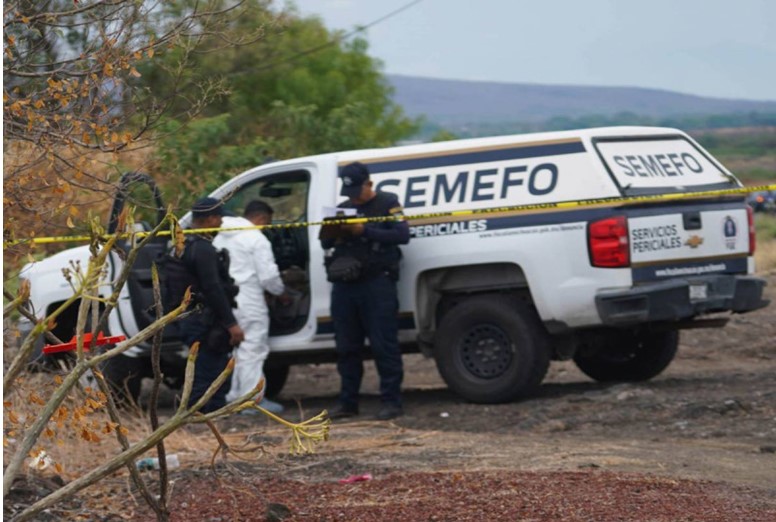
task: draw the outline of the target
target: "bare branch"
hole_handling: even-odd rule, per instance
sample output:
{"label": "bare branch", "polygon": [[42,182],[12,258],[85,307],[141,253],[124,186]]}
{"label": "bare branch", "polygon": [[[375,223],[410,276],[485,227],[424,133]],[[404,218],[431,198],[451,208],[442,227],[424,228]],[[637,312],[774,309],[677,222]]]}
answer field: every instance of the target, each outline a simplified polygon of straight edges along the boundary
{"label": "bare branch", "polygon": [[[116,426],[115,432],[118,441],[122,449],[126,451],[130,448],[129,442],[122,428],[121,418],[112,393],[103,375],[98,369],[93,370],[99,388],[106,397],[106,404],[108,413],[111,420]],[[142,478],[135,464],[134,459],[129,459],[126,464],[128,470],[132,479],[146,503],[159,515],[161,515],[159,503],[150,492],[145,482]]]}
{"label": "bare branch", "polygon": [[[211,0],[190,5],[182,12],[173,10],[165,2],[138,2],[131,0],[20,2],[4,0],[4,141],[7,148],[26,143],[23,154],[5,155],[5,171],[4,196],[13,203],[4,209],[9,216],[25,214],[23,223],[8,219],[4,225],[6,235],[19,236],[18,227],[23,226],[26,232],[57,226],[65,220],[57,218],[84,195],[71,189],[81,189],[85,192],[111,192],[111,177],[98,174],[101,154],[111,154],[113,164],[122,156],[146,148],[158,138],[152,134],[166,117],[184,120],[194,117],[211,101],[225,92],[223,82],[209,78],[203,80],[200,88],[190,79],[189,59],[204,39],[217,39],[236,45],[247,43],[246,37],[230,37],[231,25],[247,7],[243,1],[224,2]],[[140,71],[147,64],[165,73],[164,92],[160,94],[145,87]],[[171,61],[167,66],[158,56],[178,54],[177,64]],[[261,37],[261,29],[252,34],[253,39]],[[67,201],[62,197],[62,190],[69,190]]]}
{"label": "bare branch", "polygon": [[[153,383],[150,400],[149,415],[152,430],[157,430],[159,426],[157,409],[160,387],[162,383],[162,376],[160,359],[161,353],[162,330],[158,330],[153,338],[151,357],[153,373]],[[157,445],[157,456],[159,460],[159,477],[160,489],[157,515],[160,520],[167,520],[169,516],[167,504],[168,488],[168,472],[166,458],[166,449],[162,438]],[[162,299],[158,271],[156,265],[152,265],[152,278],[154,297],[154,304],[156,312],[156,321],[160,320],[163,315]]]}

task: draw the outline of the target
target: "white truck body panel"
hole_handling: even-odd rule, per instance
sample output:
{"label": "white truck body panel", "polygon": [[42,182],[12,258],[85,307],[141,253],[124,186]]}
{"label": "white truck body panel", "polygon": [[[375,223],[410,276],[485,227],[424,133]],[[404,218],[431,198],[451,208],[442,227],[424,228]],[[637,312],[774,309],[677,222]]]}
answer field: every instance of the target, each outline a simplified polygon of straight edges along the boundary
{"label": "white truck body panel", "polygon": [[[739,186],[736,179],[680,130],[659,128],[620,127],[465,140],[335,153],[277,162],[255,168],[230,180],[210,195],[221,198],[233,194],[254,180],[293,171],[309,172],[306,222],[321,222],[324,207],[332,207],[341,201],[338,168],[356,160],[368,165],[376,189],[397,193],[408,217],[422,216],[411,223],[412,241],[404,247],[399,285],[400,311],[418,325],[418,286],[420,278],[429,271],[489,264],[504,264],[519,267],[539,317],[546,322],[559,322],[572,329],[601,325],[595,299],[599,293],[634,287],[634,267],[660,266],[642,277],[656,279],[671,276],[671,270],[721,274],[730,268],[718,258],[733,259],[744,267],[737,273],[752,273],[754,269],[746,232],[747,216],[743,207],[716,210],[706,207],[700,209],[701,229],[684,231],[683,212],[651,209],[629,217],[632,268],[595,268],[589,263],[587,224],[605,211],[551,207],[556,203],[621,197],[631,190],[654,194],[720,185]],[[329,302],[330,288],[323,267],[323,253],[318,240],[319,224],[306,227],[309,250],[310,311],[305,324],[297,332],[271,338],[272,351],[291,352],[333,347],[333,334],[320,326],[330,321]],[[39,314],[67,293],[57,272],[72,255],[86,256],[82,246],[28,267],[25,277],[33,279],[33,301]],[[110,323],[111,333],[133,335],[137,330],[126,288]],[[700,260],[707,268],[661,266],[667,262],[683,263]],[[435,213],[477,210],[480,214],[460,216],[428,216]],[[515,205],[538,205],[530,212],[498,211]],[[401,331],[403,341],[415,339],[415,325]],[[121,262],[114,257],[114,276]]]}
{"label": "white truck body panel", "polygon": [[664,188],[679,185],[689,187],[713,184],[725,179],[728,174],[718,165],[713,162],[692,145],[689,141],[673,139],[668,140],[652,140],[638,143],[636,148],[633,141],[603,142],[597,145],[597,150],[601,153],[606,164],[610,169],[620,186],[635,188]]}

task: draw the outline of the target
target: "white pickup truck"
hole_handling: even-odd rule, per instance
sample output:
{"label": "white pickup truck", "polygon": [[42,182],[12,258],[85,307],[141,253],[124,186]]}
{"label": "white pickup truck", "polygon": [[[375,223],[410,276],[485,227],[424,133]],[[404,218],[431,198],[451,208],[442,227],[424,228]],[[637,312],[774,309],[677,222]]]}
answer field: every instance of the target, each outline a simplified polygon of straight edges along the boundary
{"label": "white pickup truck", "polygon": [[[573,359],[583,372],[595,379],[632,381],[653,378],[667,367],[676,353],[680,328],[724,325],[726,314],[704,317],[715,312],[746,313],[769,304],[761,298],[765,281],[753,276],[755,243],[751,211],[740,194],[682,198],[684,193],[740,188],[738,180],[685,133],[671,128],[617,127],[475,139],[325,154],[262,165],[236,176],[210,195],[226,199],[225,207],[239,216],[249,200],[263,199],[275,208],[274,224],[318,223],[340,200],[337,169],[356,160],[368,165],[377,190],[396,192],[410,221],[412,240],[404,249],[400,281],[400,339],[406,351],[420,351],[436,360],[440,373],[451,389],[474,402],[503,402],[529,394],[545,377],[550,360]],[[270,395],[279,392],[292,364],[334,361],[334,340],[329,308],[330,285],[326,279],[318,236],[320,225],[267,229],[279,265],[298,295],[293,306],[272,311],[271,353],[267,368]],[[141,255],[109,321],[110,334],[132,335],[152,321],[150,265],[167,244],[162,238]],[[86,260],[88,249],[80,246],[27,266],[22,274],[32,282],[31,305],[40,318],[68,297],[69,289],[60,272],[72,259]],[[137,380],[150,372],[148,347],[137,347],[118,359],[117,366]],[[167,336],[164,355],[169,381],[179,381],[184,355],[178,342]],[[60,318],[55,333],[69,340],[74,328],[75,311]],[[122,262],[115,254],[111,259],[113,276]]]}

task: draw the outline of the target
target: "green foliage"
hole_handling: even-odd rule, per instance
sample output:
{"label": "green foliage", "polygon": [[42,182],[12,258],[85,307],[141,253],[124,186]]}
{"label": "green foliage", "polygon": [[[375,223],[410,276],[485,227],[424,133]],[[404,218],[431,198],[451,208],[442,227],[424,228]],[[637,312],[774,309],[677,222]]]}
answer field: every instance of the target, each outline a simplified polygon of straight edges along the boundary
{"label": "green foliage", "polygon": [[744,168],[736,171],[737,177],[747,184],[772,184],[776,183],[776,170],[772,169],[756,168]]}
{"label": "green foliage", "polygon": [[[516,121],[481,123],[470,122],[446,129],[463,138],[517,134],[547,131],[580,129],[596,127],[632,125],[639,126],[657,126],[678,128],[687,131],[729,128],[760,127],[776,127],[776,114],[747,113],[743,114],[678,116],[674,117],[656,118],[629,112],[623,112],[610,116],[593,114],[577,117],[558,116],[542,122],[524,122]],[[432,122],[427,122],[420,129],[415,138],[427,140],[443,128]]]}
{"label": "green foliage", "polygon": [[[695,117],[656,120],[631,113],[622,113],[614,117],[590,116],[578,118],[558,117],[543,123],[508,123],[468,125],[456,132],[461,138],[515,134],[553,130],[566,130],[602,126],[625,125],[663,126],[677,128],[688,132],[717,159],[746,184],[765,184],[776,183],[776,115],[766,115],[756,114]],[[451,131],[431,122],[424,122],[416,138],[435,142],[439,136],[452,135]],[[728,127],[716,128],[721,125]]]}
{"label": "green foliage", "polygon": [[[184,64],[176,64],[178,56],[170,54],[142,73],[151,91],[164,90],[165,71],[183,67],[197,77],[224,81],[230,94],[202,108],[202,117],[186,128],[169,121],[166,127],[168,133],[158,149],[159,162],[168,180],[189,185],[192,190],[201,191],[219,184],[234,173],[260,164],[270,158],[280,159],[350,149],[389,146],[417,131],[417,122],[409,119],[391,99],[392,90],[380,71],[381,63],[367,55],[367,42],[359,37],[345,42],[341,33],[328,31],[318,18],[301,18],[294,10],[275,14],[270,1],[248,0],[252,7],[249,14],[240,18],[230,29],[233,34],[246,36],[259,29],[263,37],[247,45],[224,48],[221,41],[205,40],[200,43],[198,53]],[[181,97],[180,111],[190,110]]]}
{"label": "green foliage", "polygon": [[727,132],[725,134],[713,133],[699,133],[696,138],[698,142],[714,154],[737,154],[749,156],[762,156],[768,154],[776,154],[776,131],[767,132],[765,131],[742,131],[737,133]]}
{"label": "green foliage", "polygon": [[693,133],[693,137],[741,180],[749,184],[755,184],[776,183],[776,128],[757,128],[727,129],[723,131],[710,130]]}
{"label": "green foliage", "polygon": [[[177,208],[188,208],[193,201],[203,193],[211,191],[245,168],[262,164],[269,159],[267,155],[268,142],[260,137],[239,146],[232,144],[233,135],[230,125],[231,115],[227,113],[221,115],[196,119],[186,126],[182,126],[175,121],[166,122],[162,127],[164,135],[157,150],[158,158],[163,171],[158,183],[165,189],[165,198]],[[178,197],[177,201],[169,200],[170,196]]]}
{"label": "green foliage", "polygon": [[434,142],[440,142],[454,140],[459,138],[456,135],[444,129],[440,129],[432,136],[431,141]]}

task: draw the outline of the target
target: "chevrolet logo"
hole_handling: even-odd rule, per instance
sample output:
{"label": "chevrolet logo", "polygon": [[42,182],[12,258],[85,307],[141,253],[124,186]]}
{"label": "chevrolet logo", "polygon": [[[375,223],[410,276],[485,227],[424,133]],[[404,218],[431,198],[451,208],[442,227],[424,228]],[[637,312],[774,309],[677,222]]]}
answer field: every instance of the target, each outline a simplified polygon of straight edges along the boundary
{"label": "chevrolet logo", "polygon": [[696,248],[704,242],[704,240],[701,236],[694,235],[692,236],[686,240],[685,245],[689,246],[692,248]]}

